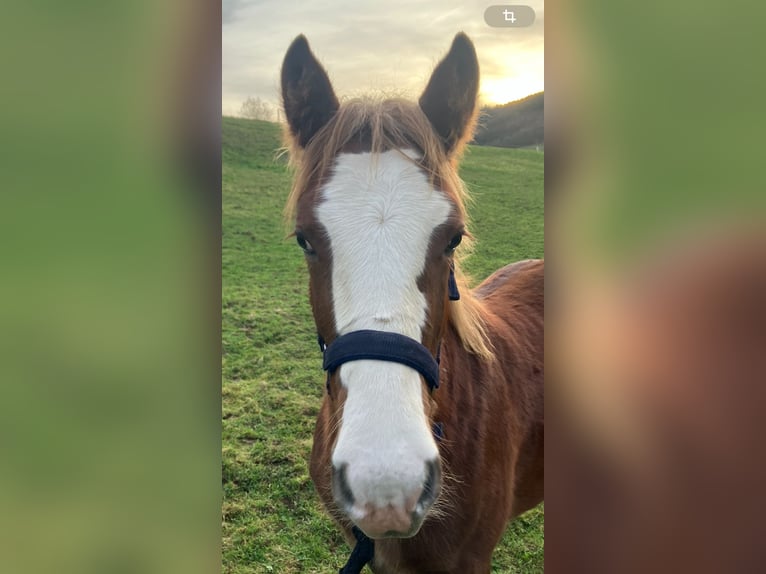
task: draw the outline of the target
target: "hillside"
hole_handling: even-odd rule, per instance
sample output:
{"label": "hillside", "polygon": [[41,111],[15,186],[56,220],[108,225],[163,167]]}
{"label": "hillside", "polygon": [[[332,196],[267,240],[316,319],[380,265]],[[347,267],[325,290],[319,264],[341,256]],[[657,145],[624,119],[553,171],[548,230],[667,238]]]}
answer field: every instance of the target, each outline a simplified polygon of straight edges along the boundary
{"label": "hillside", "polygon": [[475,145],[485,145],[501,147],[531,147],[544,145],[544,91],[517,101],[494,107],[486,107],[482,109],[474,141]]}
{"label": "hillside", "polygon": [[[223,571],[229,574],[281,573],[286,574],[335,572],[348,559],[349,548],[321,506],[307,472],[315,421],[324,391],[324,380],[308,295],[308,281],[305,260],[283,221],[282,211],[292,180],[284,156],[277,158],[282,128],[275,123],[223,117],[222,150],[223,219],[222,224],[222,534]],[[512,260],[543,256],[543,154],[536,151],[470,146],[461,171],[476,201],[470,207],[472,233],[478,240],[476,252],[467,262],[468,270],[479,279]],[[542,572],[544,560],[544,511],[541,506],[520,517],[507,530],[493,557],[493,571],[511,574]]]}

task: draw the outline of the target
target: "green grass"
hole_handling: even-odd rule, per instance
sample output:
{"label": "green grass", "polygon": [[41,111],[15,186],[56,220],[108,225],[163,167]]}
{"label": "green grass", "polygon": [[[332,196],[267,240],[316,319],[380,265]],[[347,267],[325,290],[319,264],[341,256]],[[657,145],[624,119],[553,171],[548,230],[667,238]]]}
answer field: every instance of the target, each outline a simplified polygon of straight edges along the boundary
{"label": "green grass", "polygon": [[[284,159],[275,159],[280,142],[279,126],[264,122],[223,118],[223,391],[223,570],[227,573],[326,573],[336,571],[347,559],[349,550],[333,523],[323,512],[307,472],[314,423],[324,391],[323,376],[307,294],[307,275],[301,251],[286,235],[281,213],[291,183]],[[510,261],[543,255],[543,154],[536,151],[473,147],[466,154],[461,172],[476,200],[471,207],[472,230],[479,243],[466,268],[478,280]],[[494,556],[493,572],[528,573],[543,572],[543,510],[539,507],[516,520],[508,529]]]}

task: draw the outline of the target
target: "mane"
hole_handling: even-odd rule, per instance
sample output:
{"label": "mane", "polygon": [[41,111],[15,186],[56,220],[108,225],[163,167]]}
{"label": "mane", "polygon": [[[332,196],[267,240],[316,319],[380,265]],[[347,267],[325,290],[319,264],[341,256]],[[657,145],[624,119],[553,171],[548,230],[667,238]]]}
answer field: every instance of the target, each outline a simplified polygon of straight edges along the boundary
{"label": "mane", "polygon": [[[295,170],[295,175],[284,213],[288,225],[294,220],[298,200],[305,191],[324,179],[334,166],[336,156],[348,147],[361,144],[370,148],[374,157],[388,150],[413,149],[421,153],[421,157],[415,160],[403,153],[402,157],[416,164],[427,173],[431,184],[451,198],[467,226],[468,220],[466,205],[471,199],[456,167],[465,145],[448,157],[441,141],[433,129],[428,119],[417,104],[401,98],[384,99],[367,97],[353,99],[343,102],[331,120],[316,133],[305,148],[301,148],[286,126],[284,138],[291,165]],[[449,304],[448,318],[466,350],[484,359],[491,360],[494,356],[485,321],[486,311],[481,300],[475,297],[469,288],[470,280],[461,269],[461,262],[470,254],[472,243],[470,233],[467,233],[455,261],[455,274],[462,298]]]}

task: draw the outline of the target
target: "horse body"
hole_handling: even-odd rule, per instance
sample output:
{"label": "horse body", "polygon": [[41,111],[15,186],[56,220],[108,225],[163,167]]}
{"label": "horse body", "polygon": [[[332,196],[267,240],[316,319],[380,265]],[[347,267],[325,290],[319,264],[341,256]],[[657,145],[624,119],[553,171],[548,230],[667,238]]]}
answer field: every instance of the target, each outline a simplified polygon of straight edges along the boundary
{"label": "horse body", "polygon": [[[471,137],[477,111],[478,62],[473,45],[465,35],[458,33],[447,56],[438,64],[417,104],[399,98],[380,101],[352,100],[340,105],[326,73],[301,36],[289,47],[282,70],[282,90],[293,161],[298,168],[287,211],[295,215],[295,236],[306,257],[309,274],[309,294],[319,338],[326,343],[327,393],[317,420],[309,471],[322,501],[353,545],[352,524],[375,542],[374,573],[489,573],[492,553],[510,519],[543,500],[543,261],[525,261],[500,269],[473,291],[460,273],[458,246],[469,237],[465,207],[466,192],[455,167],[463,146]],[[432,434],[433,423],[444,430],[439,441]]]}
{"label": "horse body", "polygon": [[[436,404],[432,416],[444,428],[444,437],[438,445],[445,472],[445,492],[435,517],[426,521],[416,537],[401,539],[376,540],[373,570],[377,574],[401,574],[434,572],[481,573],[490,571],[491,555],[509,520],[539,503],[543,498],[543,354],[544,265],[542,261],[523,261],[501,268],[474,290],[485,302],[487,324],[495,347],[497,361],[487,362],[466,352],[453,328],[448,329],[442,342],[441,361],[442,386],[432,396]],[[350,544],[354,541],[348,522],[344,519],[332,498],[330,460],[339,424],[338,413],[329,397],[325,397],[318,417],[311,456],[310,474],[324,505],[340,522]]]}

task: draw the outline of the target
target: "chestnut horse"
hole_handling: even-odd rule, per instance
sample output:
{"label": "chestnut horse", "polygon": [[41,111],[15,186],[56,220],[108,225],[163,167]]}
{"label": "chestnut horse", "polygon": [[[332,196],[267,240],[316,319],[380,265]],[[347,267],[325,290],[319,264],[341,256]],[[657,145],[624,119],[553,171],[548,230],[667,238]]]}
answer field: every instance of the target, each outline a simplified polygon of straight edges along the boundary
{"label": "chestnut horse", "polygon": [[309,471],[323,504],[357,548],[343,572],[359,572],[367,560],[374,573],[489,573],[492,553],[510,520],[543,500],[543,347],[544,281],[542,261],[525,261],[501,268],[474,290],[469,290],[459,267],[460,242],[466,237],[465,189],[457,174],[457,160],[475,125],[479,79],[478,63],[472,42],[461,32],[436,68],[418,104],[399,99],[338,101],[327,74],[301,35],[292,42],[283,62],[281,83],[291,159],[298,168],[286,211],[295,221],[295,236],[305,255],[310,277],[310,299],[327,371],[327,392],[318,415]]}

